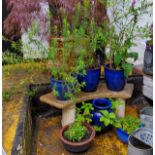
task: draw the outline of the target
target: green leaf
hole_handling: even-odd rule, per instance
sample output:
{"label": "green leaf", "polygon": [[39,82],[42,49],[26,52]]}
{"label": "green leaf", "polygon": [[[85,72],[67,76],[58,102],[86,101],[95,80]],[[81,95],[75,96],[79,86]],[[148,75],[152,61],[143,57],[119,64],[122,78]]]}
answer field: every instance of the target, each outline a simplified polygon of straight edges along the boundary
{"label": "green leaf", "polygon": [[104,125],[107,126],[110,124],[110,120],[106,118],[104,120]]}
{"label": "green leaf", "polygon": [[127,54],[128,58],[133,58],[135,62],[138,58],[138,53],[136,52],[130,52]]}
{"label": "green leaf", "polygon": [[107,110],[101,110],[101,113],[106,117],[108,117],[109,113]]}
{"label": "green leaf", "polygon": [[109,116],[111,118],[115,118],[117,116],[113,113],[110,113]]}
{"label": "green leaf", "polygon": [[120,65],[122,59],[122,55],[121,54],[117,52],[114,57],[114,65],[116,66]]}
{"label": "green leaf", "polygon": [[124,66],[122,66],[124,70],[124,74],[127,78],[132,72],[132,64],[126,63],[124,64],[122,65]]}

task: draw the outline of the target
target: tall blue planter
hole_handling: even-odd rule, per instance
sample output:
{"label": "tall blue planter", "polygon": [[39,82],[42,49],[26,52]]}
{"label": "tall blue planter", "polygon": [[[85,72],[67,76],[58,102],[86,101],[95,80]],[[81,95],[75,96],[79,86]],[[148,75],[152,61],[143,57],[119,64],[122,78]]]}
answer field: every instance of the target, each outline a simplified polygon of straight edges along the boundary
{"label": "tall blue planter", "polygon": [[102,126],[103,128],[104,124],[103,122],[100,122],[100,118],[102,115],[100,112],[100,110],[106,110],[110,112],[112,112],[111,108],[112,104],[110,100],[106,98],[98,98],[93,100],[93,105],[94,109],[91,113],[93,114],[92,119],[93,126],[94,125],[99,126],[101,127]]}
{"label": "tall blue planter", "polygon": [[81,87],[82,91],[89,92],[96,91],[97,89],[98,83],[99,85],[100,77],[100,68],[97,69],[91,69],[87,70],[86,75],[78,75],[78,80],[81,84],[81,82],[85,82],[85,85],[82,89]]}
{"label": "tall blue planter", "polygon": [[58,92],[58,96],[55,97],[60,100],[65,100],[70,99],[64,95],[68,92],[68,88],[67,84],[64,84],[63,81],[54,79],[52,76],[50,80],[51,84],[53,90],[54,89]]}
{"label": "tall blue planter", "polygon": [[116,91],[122,91],[120,90],[124,89],[126,83],[126,79],[124,75],[124,70],[117,70],[109,68],[108,65],[105,65],[105,78],[106,84],[109,90]]}

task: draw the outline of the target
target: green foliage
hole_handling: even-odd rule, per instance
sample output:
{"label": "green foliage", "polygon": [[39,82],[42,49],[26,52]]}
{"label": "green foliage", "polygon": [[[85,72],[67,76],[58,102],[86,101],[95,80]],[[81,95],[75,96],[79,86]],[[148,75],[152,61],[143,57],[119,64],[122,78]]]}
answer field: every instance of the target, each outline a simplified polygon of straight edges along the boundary
{"label": "green foliage", "polygon": [[64,136],[69,140],[74,142],[78,142],[82,140],[85,136],[87,133],[87,129],[83,124],[79,122],[76,122],[71,125],[69,127],[64,133]]}
{"label": "green foliage", "polygon": [[3,102],[6,101],[10,100],[10,98],[12,95],[12,91],[11,90],[9,91],[2,91],[2,100]]}
{"label": "green foliage", "polygon": [[102,129],[102,127],[101,126],[97,126],[95,125],[93,126],[96,132],[100,132]]}
{"label": "green foliage", "polygon": [[121,128],[129,134],[130,134],[140,127],[140,125],[141,123],[139,118],[137,118],[130,116],[126,116],[128,117],[120,118],[119,119],[119,123],[120,121]]}
{"label": "green foliage", "polygon": [[125,104],[125,102],[121,99],[110,99],[111,103],[112,101],[112,105],[111,109],[116,110],[116,108],[117,106]]}
{"label": "green foliage", "polygon": [[28,89],[26,93],[26,95],[30,96],[28,97],[33,97],[38,93],[39,89],[35,88],[36,89]]}
{"label": "green foliage", "polygon": [[92,121],[90,117],[92,116],[91,111],[92,110],[94,109],[92,104],[91,103],[87,103],[83,102],[81,106],[82,107],[77,108],[76,114],[76,118],[74,123],[69,127],[69,129],[64,132],[64,136],[69,140],[74,141],[81,141],[87,133],[87,128],[82,124],[87,123],[91,123],[91,121]]}
{"label": "green foliage", "polygon": [[22,57],[17,55],[18,54],[12,53],[7,50],[8,51],[3,52],[2,55],[2,65],[15,64],[19,63],[24,62]]}
{"label": "green foliage", "polygon": [[120,127],[119,121],[118,120],[115,114],[116,113],[110,112],[110,113],[106,110],[102,110],[100,111],[102,115],[100,118],[100,121],[104,123],[105,126],[112,125],[118,128],[119,127]]}
{"label": "green foliage", "polygon": [[77,108],[76,119],[77,122],[82,122],[83,123],[88,122],[86,123],[91,123],[92,121],[91,117],[92,115],[90,112],[94,109],[93,105],[91,103],[87,103],[83,102],[81,107]]}
{"label": "green foliage", "polygon": [[[133,45],[135,45],[135,38],[139,37],[143,37],[147,38],[150,34],[150,30],[148,25],[146,24],[145,26],[141,27],[137,24],[140,20],[140,16],[142,16],[145,14],[151,14],[151,12],[148,12],[148,8],[152,7],[152,3],[149,3],[144,0],[138,1],[138,5],[131,2],[131,0],[117,0],[119,1],[111,0],[99,0],[103,3],[107,5],[110,9],[112,13],[113,18],[111,22],[111,26],[107,26],[107,31],[104,32],[106,39],[103,39],[103,42],[106,47],[110,49],[110,54],[109,58],[111,63],[113,64],[109,67],[112,67],[116,69],[124,69],[124,73],[126,77],[132,73],[132,65],[128,62],[128,58],[132,58],[134,61],[138,58],[138,54],[134,51],[131,52],[130,50]],[[117,27],[117,32],[116,30]]]}

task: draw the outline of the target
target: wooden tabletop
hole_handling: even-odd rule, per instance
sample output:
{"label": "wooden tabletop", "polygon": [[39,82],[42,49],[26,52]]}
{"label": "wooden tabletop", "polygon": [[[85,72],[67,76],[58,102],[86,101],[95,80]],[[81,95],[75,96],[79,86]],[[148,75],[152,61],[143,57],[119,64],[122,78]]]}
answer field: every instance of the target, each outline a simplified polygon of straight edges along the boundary
{"label": "wooden tabletop", "polygon": [[[79,103],[85,101],[91,100],[97,98],[118,98],[127,99],[132,97],[132,93],[134,88],[134,85],[132,84],[126,84],[125,88],[121,91],[117,92],[112,91],[108,89],[107,88],[105,83],[101,82],[99,85],[97,90],[93,92],[81,92],[81,93],[77,95],[76,99],[76,103]],[[56,98],[53,93],[53,92],[46,94],[41,96],[40,99],[41,102],[45,103],[60,109],[63,109],[72,104],[73,104],[73,101],[71,100],[62,101],[57,99]]]}

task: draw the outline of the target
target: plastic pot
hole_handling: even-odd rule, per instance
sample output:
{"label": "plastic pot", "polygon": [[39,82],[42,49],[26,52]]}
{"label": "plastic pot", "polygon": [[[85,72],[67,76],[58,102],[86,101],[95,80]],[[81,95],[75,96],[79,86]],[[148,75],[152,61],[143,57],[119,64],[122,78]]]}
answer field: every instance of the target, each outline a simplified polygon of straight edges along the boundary
{"label": "plastic pot", "polygon": [[116,131],[117,137],[124,143],[128,143],[129,134],[126,132],[121,128],[117,128]]}
{"label": "plastic pot", "polygon": [[78,80],[81,84],[81,82],[85,82],[85,86],[81,88],[83,90],[81,91],[89,92],[96,91],[100,80],[100,68],[96,68],[98,69],[90,69],[86,71],[86,75],[78,75]]}
{"label": "plastic pot", "polygon": [[124,70],[117,70],[109,68],[109,67],[108,63],[106,66],[105,64],[105,81],[107,86],[109,90],[116,91],[122,91],[120,90],[124,89],[126,83],[126,79],[124,75]]}
{"label": "plastic pot", "polygon": [[92,103],[93,103],[94,110],[90,112],[93,114],[92,119],[92,121],[93,125],[100,126],[102,126],[103,128],[104,124],[103,122],[100,122],[100,118],[102,115],[100,112],[100,110],[106,110],[110,112],[112,112],[111,108],[112,104],[110,100],[106,98],[96,98],[98,99],[94,99]]}
{"label": "plastic pot", "polygon": [[86,151],[90,147],[93,140],[96,134],[96,133],[93,127],[89,124],[84,124],[86,127],[88,131],[89,135],[90,136],[88,136],[80,142],[74,142],[67,140],[64,136],[64,132],[68,129],[69,125],[63,127],[60,132],[60,137],[61,141],[66,149],[67,150],[74,153],[78,153]]}

